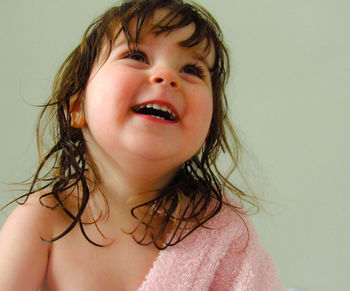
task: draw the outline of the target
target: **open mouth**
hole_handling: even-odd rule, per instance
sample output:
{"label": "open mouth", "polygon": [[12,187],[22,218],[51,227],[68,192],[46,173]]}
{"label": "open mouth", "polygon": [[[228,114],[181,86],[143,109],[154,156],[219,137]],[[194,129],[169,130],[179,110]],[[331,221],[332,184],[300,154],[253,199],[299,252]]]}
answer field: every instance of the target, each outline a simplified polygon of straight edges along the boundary
{"label": "open mouth", "polygon": [[160,119],[176,122],[178,119],[176,115],[169,107],[162,105],[150,103],[149,104],[139,105],[132,107],[132,109],[134,112],[139,114],[151,116]]}

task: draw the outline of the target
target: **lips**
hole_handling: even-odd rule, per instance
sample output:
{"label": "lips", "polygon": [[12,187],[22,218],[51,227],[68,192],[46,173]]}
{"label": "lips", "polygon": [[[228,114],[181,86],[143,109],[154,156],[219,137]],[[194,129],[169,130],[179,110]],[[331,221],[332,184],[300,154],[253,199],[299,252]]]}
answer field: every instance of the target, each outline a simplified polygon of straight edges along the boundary
{"label": "lips", "polygon": [[139,114],[151,116],[156,118],[174,122],[178,121],[178,115],[171,105],[167,103],[163,102],[156,101],[153,101],[149,102],[133,106],[132,111]]}

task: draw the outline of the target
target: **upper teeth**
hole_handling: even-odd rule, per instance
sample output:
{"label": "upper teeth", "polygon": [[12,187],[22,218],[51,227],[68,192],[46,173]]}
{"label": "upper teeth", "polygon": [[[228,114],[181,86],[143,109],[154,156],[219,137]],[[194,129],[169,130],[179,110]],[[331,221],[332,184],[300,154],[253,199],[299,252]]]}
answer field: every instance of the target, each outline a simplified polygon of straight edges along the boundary
{"label": "upper teeth", "polygon": [[153,108],[157,110],[161,110],[162,111],[167,112],[172,115],[173,118],[176,118],[176,114],[169,108],[166,106],[162,106],[158,104],[153,104],[149,103],[149,104],[139,106],[138,108],[141,109],[146,107],[147,108]]}

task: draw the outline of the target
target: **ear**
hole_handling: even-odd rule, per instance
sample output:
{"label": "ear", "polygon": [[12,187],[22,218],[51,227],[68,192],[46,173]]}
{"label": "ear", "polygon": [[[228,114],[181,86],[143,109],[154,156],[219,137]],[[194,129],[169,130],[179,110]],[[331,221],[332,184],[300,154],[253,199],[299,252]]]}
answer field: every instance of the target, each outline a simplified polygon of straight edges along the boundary
{"label": "ear", "polygon": [[82,100],[82,96],[74,95],[70,98],[70,103],[69,110],[71,117],[71,126],[75,128],[83,128],[86,124],[85,116],[84,113],[84,109]]}

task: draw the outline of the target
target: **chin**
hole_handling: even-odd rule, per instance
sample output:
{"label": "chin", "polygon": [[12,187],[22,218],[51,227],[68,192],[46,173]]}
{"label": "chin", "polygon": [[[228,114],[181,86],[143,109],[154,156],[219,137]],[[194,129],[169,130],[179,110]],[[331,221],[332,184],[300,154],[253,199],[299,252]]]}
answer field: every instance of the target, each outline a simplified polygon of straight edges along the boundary
{"label": "chin", "polygon": [[175,151],[164,147],[165,146],[153,146],[148,148],[144,147],[142,149],[135,152],[134,153],[138,161],[150,162],[159,164],[169,165],[170,168],[178,167],[182,165],[185,161],[191,158],[196,153],[187,154],[179,150]]}

